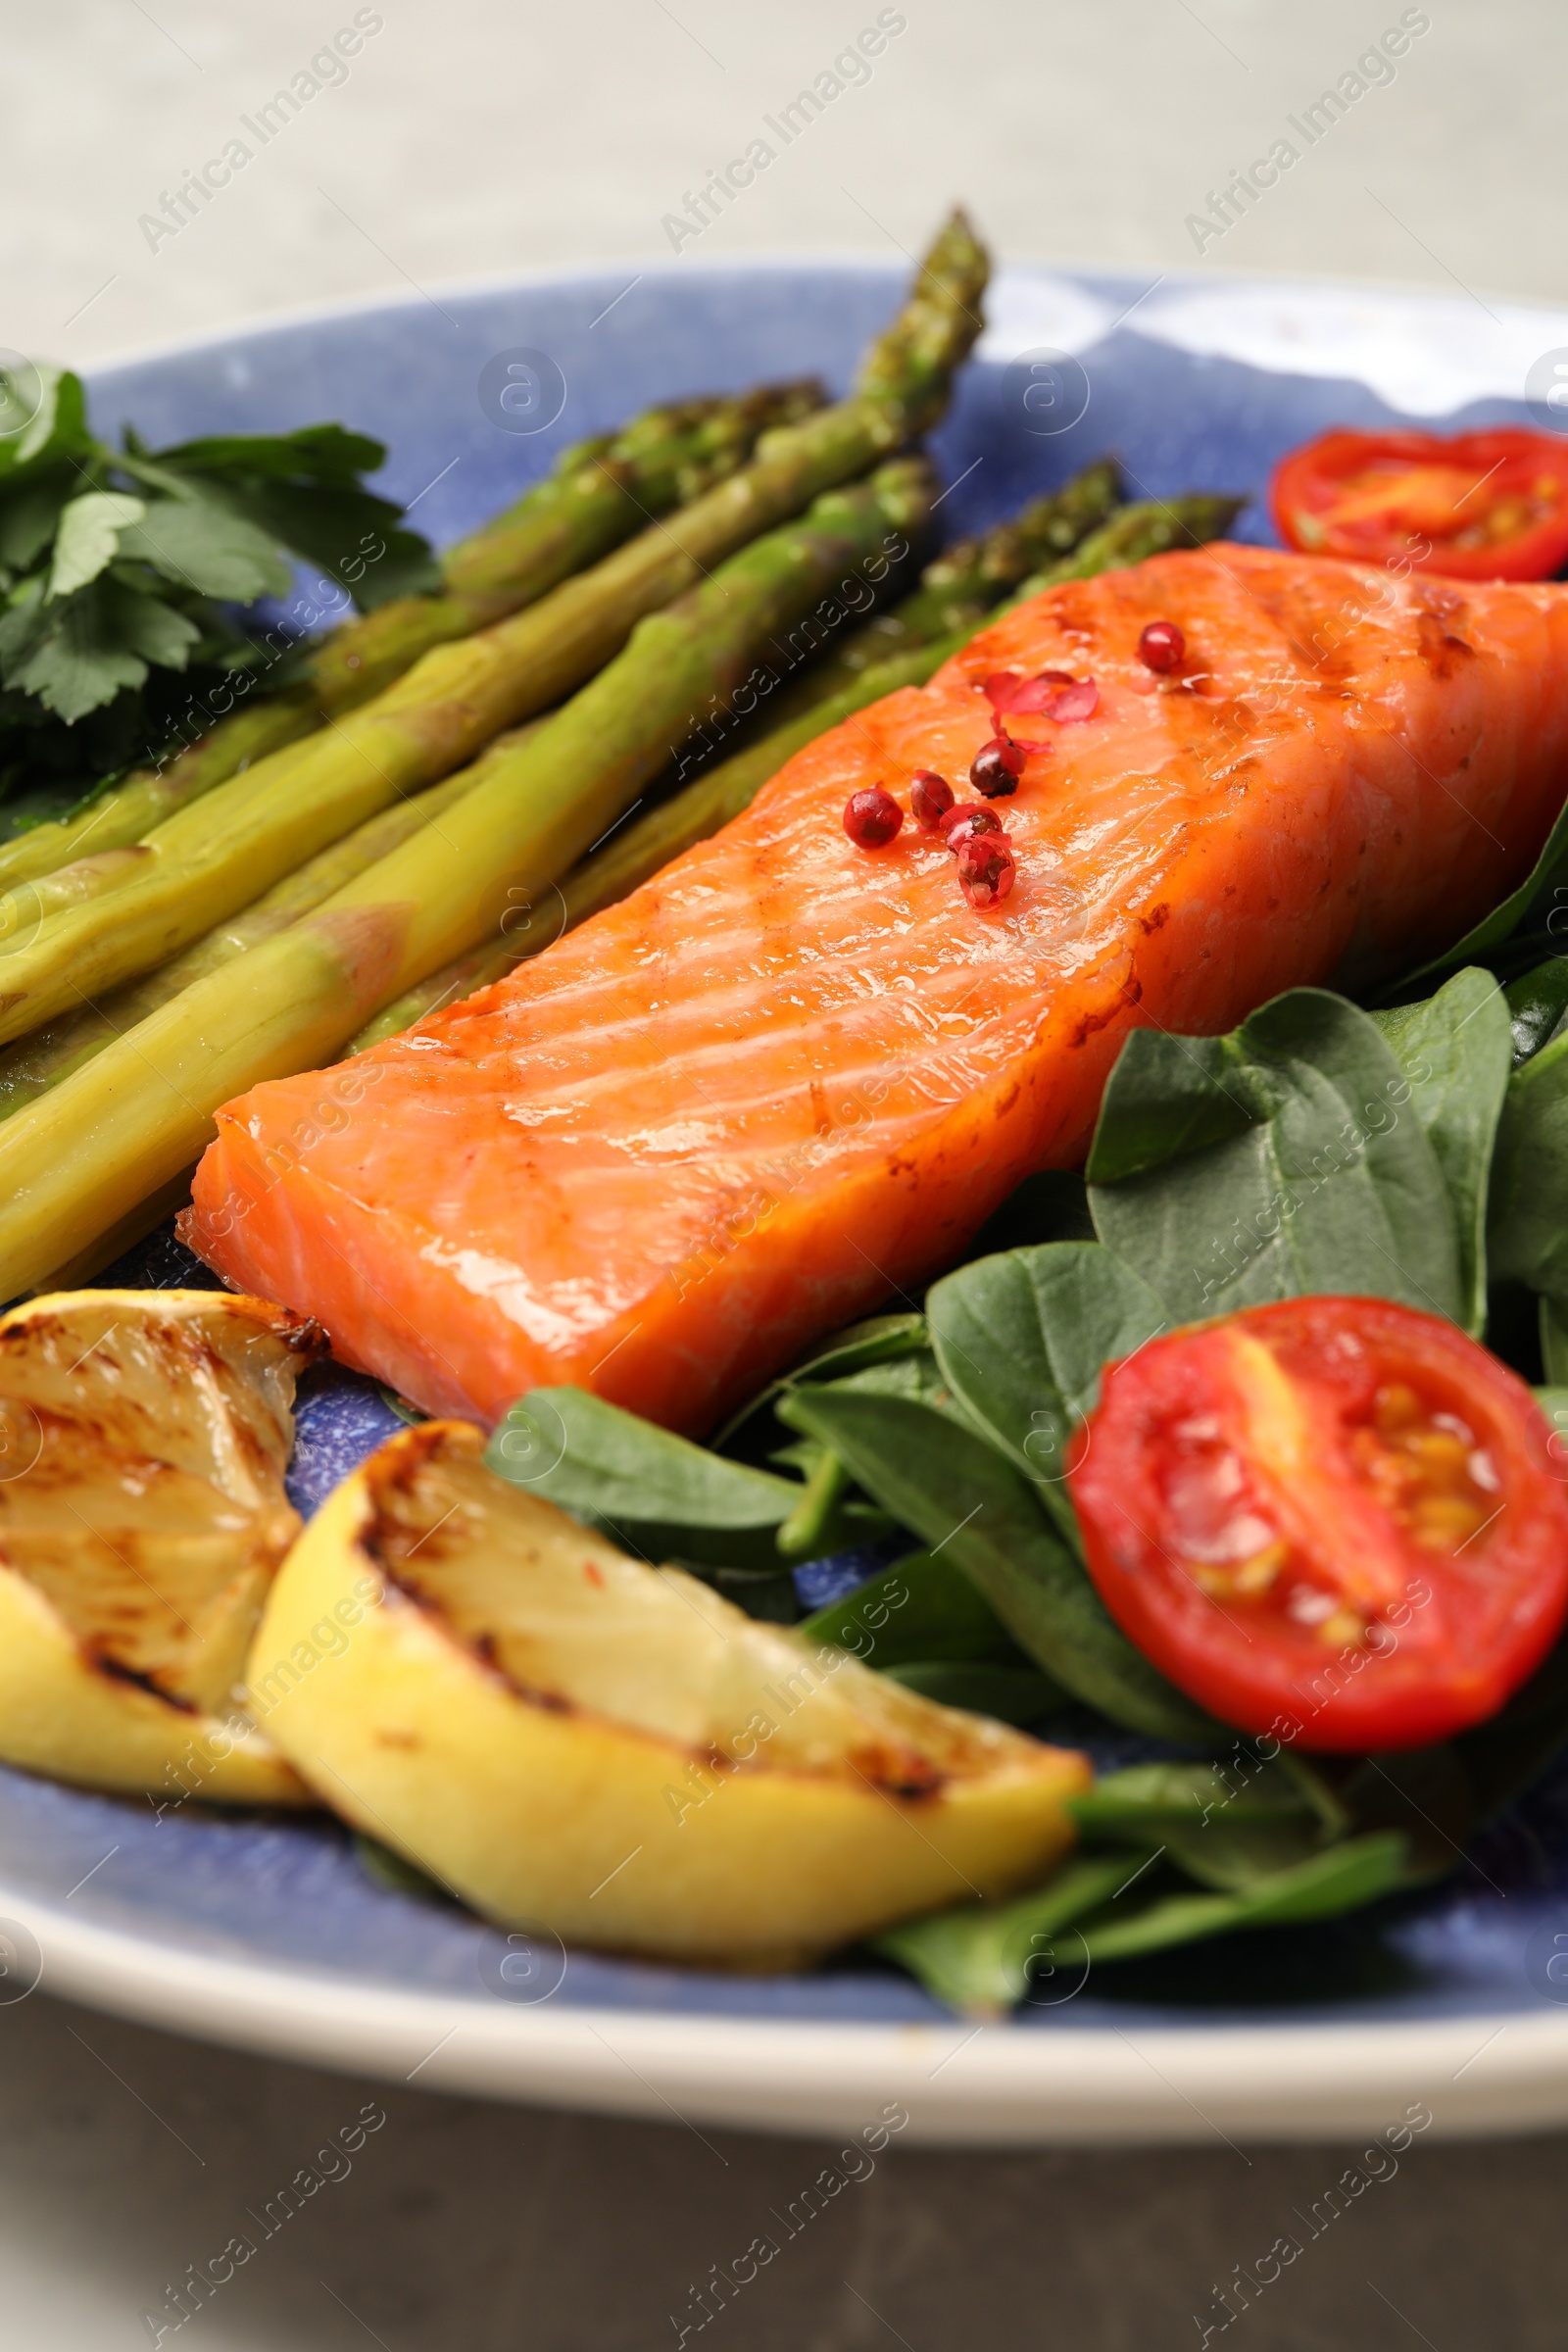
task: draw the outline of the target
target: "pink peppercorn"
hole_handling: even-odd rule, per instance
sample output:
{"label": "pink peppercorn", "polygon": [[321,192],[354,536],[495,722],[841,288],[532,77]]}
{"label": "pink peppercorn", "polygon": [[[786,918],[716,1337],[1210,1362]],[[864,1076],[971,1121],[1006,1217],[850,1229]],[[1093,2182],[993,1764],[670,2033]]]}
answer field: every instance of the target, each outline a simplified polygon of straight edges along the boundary
{"label": "pink peppercorn", "polygon": [[1141,661],[1153,672],[1166,673],[1176,669],[1184,660],[1186,648],[1183,632],[1175,623],[1161,620],[1153,622],[1145,627],[1139,639],[1138,650]]}
{"label": "pink peppercorn", "polygon": [[892,842],[902,827],[903,811],[892,796],[880,786],[856,791],[846,804],[843,818],[844,829],[854,844],[864,849],[878,849]]}
{"label": "pink peppercorn", "polygon": [[989,908],[1006,897],[1012,889],[1016,871],[1012,851],[1006,835],[996,837],[980,837],[965,841],[957,852],[957,878],[965,899],[971,907],[982,910]]}
{"label": "pink peppercorn", "polygon": [[955,804],[955,795],[952,787],[942,775],[929,769],[915,771],[910,790],[910,808],[916,820],[926,831],[936,831]]}
{"label": "pink peppercorn", "polygon": [[975,789],[990,798],[1009,796],[1015,792],[1026,761],[1026,755],[1022,748],[1004,735],[998,735],[982,746],[970,767],[970,782]]}
{"label": "pink peppercorn", "polygon": [[988,803],[982,801],[956,805],[941,822],[940,829],[950,851],[956,853],[966,840],[983,835],[1002,835],[1004,829],[1001,818]]}

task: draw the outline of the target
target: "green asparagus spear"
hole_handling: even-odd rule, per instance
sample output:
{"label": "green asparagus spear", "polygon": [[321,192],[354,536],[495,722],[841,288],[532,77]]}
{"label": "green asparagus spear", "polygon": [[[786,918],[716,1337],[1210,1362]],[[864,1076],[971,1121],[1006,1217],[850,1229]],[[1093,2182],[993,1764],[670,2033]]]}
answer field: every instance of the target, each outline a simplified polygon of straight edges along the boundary
{"label": "green asparagus spear", "polygon": [[[303,684],[218,717],[210,732],[166,764],[137,771],[68,818],[33,828],[0,849],[0,888],[39,875],[81,854],[135,842],[168,816],[270,753],[315,731],[324,719],[367,702],[407,671],[423,653],[520,610],[634,534],[644,522],[697,497],[744,465],[763,431],[798,420],[822,404],[820,386],[805,378],[736,396],[700,398],[652,408],[617,434],[600,435],[565,452],[552,472],[516,503],[441,557],[445,593],[399,599],[331,632],[311,657]],[[242,672],[232,692],[254,691]]]}
{"label": "green asparagus spear", "polygon": [[1021,585],[1018,601],[1060,582],[1091,577],[1107,569],[1129,566],[1171,549],[1197,546],[1223,536],[1247,500],[1222,494],[1196,493],[1166,501],[1138,502],[1122,508],[1098,529],[1090,533],[1073,552],[1040,569]]}
{"label": "green asparagus spear", "polygon": [[328,636],[310,662],[309,679],[323,712],[336,715],[372,698],[435,645],[464,637],[532,601],[634,534],[641,524],[692,501],[741,468],[764,431],[799,420],[823,406],[825,396],[815,379],[801,379],[736,396],[699,398],[652,410],[618,435],[589,442],[565,453],[551,475],[500,517],[442,556],[443,595],[400,599]]}
{"label": "green asparagus spear", "polygon": [[[157,826],[144,845],[154,853],[147,870],[105,899],[46,918],[30,945],[5,950],[0,914],[0,1045],[170,956],[289,870],[402,794],[415,792],[467,761],[492,735],[554,704],[614,655],[639,617],[669,602],[738,548],[834,483],[852,478],[928,420],[937,397],[937,320],[946,319],[946,363],[950,376],[978,331],[973,309],[986,263],[959,214],[937,238],[910,304],[914,323],[874,344],[865,371],[876,387],[764,437],[750,466],[519,614],[428,654],[397,685],[308,743],[281,752]],[[901,386],[887,355],[902,334],[911,372]]]}
{"label": "green asparagus spear", "polygon": [[1001,599],[1043,565],[1063,557],[1105,521],[1119,501],[1119,473],[1113,460],[1098,460],[1058,491],[1043,497],[982,536],[955,543],[925,567],[915,592],[858,631],[777,700],[774,713],[780,721],[835,695],[867,668],[960,630],[972,631]]}
{"label": "green asparagus spear", "polygon": [[[951,633],[861,670],[836,692],[695,780],[579,864],[524,919],[510,924],[507,933],[446,965],[385,1007],[351,1043],[355,1054],[407,1028],[429,1012],[485,987],[593,914],[628,895],[674,858],[716,831],[749,805],[756,793],[798,750],[869,704],[906,685],[924,684],[973,631],[967,618]],[[1112,569],[1175,543],[1198,544],[1227,528],[1240,502],[1201,494],[1175,499],[1168,507],[1128,509],[1139,516],[1136,528],[1119,529],[1120,519],[1096,535],[1095,570]],[[924,587],[897,612],[916,610],[935,616],[953,610]],[[1091,576],[1086,564],[1073,576]]]}
{"label": "green asparagus spear", "polygon": [[473,765],[380,813],[287,876],[237,916],[212,930],[165,965],[0,1050],[0,1120],[9,1117],[102,1053],[120,1036],[198,979],[298,920],[486,779],[494,760],[537,731],[538,720],[499,738]]}
{"label": "green asparagus spear", "polygon": [[217,1106],[256,1082],[328,1060],[379,1006],[498,928],[509,906],[537,902],[660,770],[714,695],[725,699],[746,679],[778,630],[790,628],[849,567],[880,556],[890,534],[916,530],[929,513],[932,486],[923,462],[900,460],[863,483],[821,497],[808,515],[752,543],[668,609],[643,618],[623,652],[524,745],[496,759],[489,779],[304,920],[204,978],[0,1129],[0,1296],[12,1296],[70,1260],[189,1164],[210,1135]]}

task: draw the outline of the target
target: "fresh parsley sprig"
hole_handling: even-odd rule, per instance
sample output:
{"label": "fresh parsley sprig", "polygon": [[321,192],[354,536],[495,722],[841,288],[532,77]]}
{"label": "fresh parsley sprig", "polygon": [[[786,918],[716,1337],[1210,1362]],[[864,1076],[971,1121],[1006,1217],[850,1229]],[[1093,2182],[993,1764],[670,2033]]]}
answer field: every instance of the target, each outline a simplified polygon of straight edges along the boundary
{"label": "fresh parsley sprig", "polygon": [[162,750],[191,690],[220,686],[230,673],[268,666],[252,692],[274,691],[290,681],[290,664],[266,657],[244,627],[243,609],[289,592],[296,559],[308,561],[368,611],[397,597],[439,587],[439,573],[426,542],[400,524],[402,508],[367,488],[362,477],[385,462],[382,444],[330,422],[280,435],[222,435],[151,451],[128,426],[117,452],[92,433],[81,383],[73,373],[41,366],[0,376],[0,797],[42,807],[77,799]]}

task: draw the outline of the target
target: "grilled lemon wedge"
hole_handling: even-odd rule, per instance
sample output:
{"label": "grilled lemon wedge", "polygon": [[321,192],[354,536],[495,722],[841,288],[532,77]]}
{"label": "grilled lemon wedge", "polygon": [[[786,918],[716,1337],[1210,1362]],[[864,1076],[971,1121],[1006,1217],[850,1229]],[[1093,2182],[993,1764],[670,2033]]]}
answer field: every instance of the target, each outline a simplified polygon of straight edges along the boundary
{"label": "grilled lemon wedge", "polygon": [[238,1707],[239,1680],[266,1591],[301,1526],[283,1492],[296,1375],[323,1349],[317,1327],[260,1300],[219,1293],[89,1291],[39,1297],[0,1317],[0,1761],[96,1788],[204,1801],[299,1804],[314,1801],[284,1760]]}
{"label": "grilled lemon wedge", "polygon": [[684,1571],[651,1568],[484,1467],[478,1431],[437,1421],[395,1435],[328,1499],[295,1547],[270,1592],[249,1665],[253,1711],[324,1800],[497,1922],[639,1955],[753,1968],[792,1965],[936,1905],[1009,1891],[1042,1876],[1072,1839],[1062,1801],[1089,1784],[1087,1761],[989,1721],[944,1708],[781,1628],[753,1620]]}

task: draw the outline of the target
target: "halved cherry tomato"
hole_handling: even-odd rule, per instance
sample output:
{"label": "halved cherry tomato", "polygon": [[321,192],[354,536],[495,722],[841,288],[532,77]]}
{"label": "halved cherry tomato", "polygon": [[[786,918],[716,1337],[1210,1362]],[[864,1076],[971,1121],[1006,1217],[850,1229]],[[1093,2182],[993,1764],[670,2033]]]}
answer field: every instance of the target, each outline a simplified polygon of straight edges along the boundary
{"label": "halved cherry tomato", "polygon": [[1176,1685],[1228,1723],[1312,1749],[1363,1752],[1437,1741],[1491,1715],[1539,1664],[1561,1626],[1568,1600],[1568,1465],[1554,1463],[1548,1428],[1528,1389],[1508,1368],[1449,1323],[1386,1300],[1315,1297],[1253,1309],[1153,1341],[1104,1374],[1101,1403],[1077,1439],[1069,1480],[1093,1580],[1116,1623]]}
{"label": "halved cherry tomato", "polygon": [[1298,549],[1381,564],[1396,562],[1449,576],[1521,580],[1549,578],[1568,559],[1568,443],[1522,428],[1494,428],[1447,437],[1407,430],[1371,433],[1340,427],[1288,454],[1273,474],[1270,495],[1275,523],[1286,543]]}

